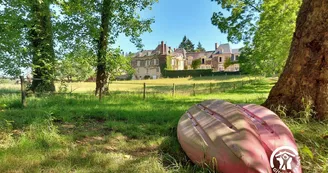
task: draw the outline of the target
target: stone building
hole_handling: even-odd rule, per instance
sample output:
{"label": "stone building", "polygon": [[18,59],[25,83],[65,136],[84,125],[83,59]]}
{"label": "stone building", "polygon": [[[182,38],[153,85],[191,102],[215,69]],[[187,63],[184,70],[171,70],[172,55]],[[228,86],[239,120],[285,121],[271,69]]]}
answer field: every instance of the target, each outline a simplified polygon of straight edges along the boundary
{"label": "stone building", "polygon": [[[238,56],[239,58],[240,53],[239,49],[231,49],[230,45],[229,43],[218,45],[218,43],[215,43],[215,50],[213,51],[199,52],[191,52],[186,54],[186,61],[185,59],[186,65],[186,69],[192,69],[191,66],[192,61],[197,59],[201,59],[201,62],[200,69],[213,69],[213,71],[239,71]],[[235,63],[226,68],[224,68],[224,63],[229,59],[230,59],[230,61]]]}
{"label": "stone building", "polygon": [[132,58],[132,66],[135,70],[135,74],[133,75],[132,79],[143,79],[147,78],[156,79],[162,76],[162,73],[168,64],[167,61],[169,58],[171,61],[171,67],[168,67],[168,69],[177,70],[183,70],[184,66],[184,55],[183,53],[175,52],[168,46],[162,41],[154,50],[146,50],[136,53]]}
{"label": "stone building", "polygon": [[[240,53],[239,49],[231,49],[230,45],[229,43],[217,45],[219,44],[215,42],[215,50],[211,51],[199,52],[188,52],[184,49],[173,49],[173,50],[162,41],[154,50],[144,50],[134,54],[132,57],[132,66],[135,70],[135,74],[133,75],[132,79],[143,79],[147,78],[156,79],[162,77],[162,73],[164,72],[165,68],[172,70],[183,70],[192,69],[191,65],[193,60],[201,59],[201,64],[199,69],[213,69],[213,71],[239,71],[238,56],[239,58]],[[224,69],[224,64],[228,59],[233,63],[228,67]]]}

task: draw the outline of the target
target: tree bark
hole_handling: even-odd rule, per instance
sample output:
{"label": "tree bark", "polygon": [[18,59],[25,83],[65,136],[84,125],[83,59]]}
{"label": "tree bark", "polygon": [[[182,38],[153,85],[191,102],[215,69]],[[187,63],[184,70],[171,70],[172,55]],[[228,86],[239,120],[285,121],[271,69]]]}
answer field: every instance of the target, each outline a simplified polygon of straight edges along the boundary
{"label": "tree bark", "polygon": [[289,55],[283,72],[275,85],[270,92],[269,96],[264,105],[269,108],[276,108],[280,105],[286,107],[288,115],[295,115],[296,112],[304,111],[306,106],[311,104],[313,109],[316,113],[316,118],[321,119],[328,119],[328,46],[328,0],[303,0],[297,19],[296,27]]}
{"label": "tree bark", "polygon": [[101,95],[104,91],[104,89],[107,83],[107,79],[108,77],[106,74],[106,57],[108,45],[109,28],[111,12],[110,8],[111,4],[111,0],[103,0],[102,8],[101,13],[101,19],[100,36],[98,44],[97,63],[98,61],[97,67],[96,88],[95,95],[99,94],[101,99]]}
{"label": "tree bark", "polygon": [[50,7],[50,3],[46,0],[42,1],[34,0],[30,0],[31,8],[31,13],[33,26],[29,31],[29,38],[31,42],[32,52],[33,57],[32,61],[33,65],[33,77],[38,79],[34,79],[30,88],[33,92],[38,91],[55,91],[54,78],[55,54],[54,49],[52,28]]}

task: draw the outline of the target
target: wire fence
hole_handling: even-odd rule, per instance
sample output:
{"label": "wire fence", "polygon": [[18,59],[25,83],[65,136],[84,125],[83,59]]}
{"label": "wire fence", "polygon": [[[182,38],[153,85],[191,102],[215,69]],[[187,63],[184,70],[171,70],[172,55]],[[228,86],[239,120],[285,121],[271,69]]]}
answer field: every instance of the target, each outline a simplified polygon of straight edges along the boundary
{"label": "wire fence", "polygon": [[[245,85],[255,83],[260,78],[254,77],[248,77],[248,79],[242,78],[237,79],[239,80],[224,80],[216,82],[206,82],[204,83],[200,82],[190,83],[192,82],[184,83],[155,83],[147,82],[140,83],[139,81],[131,82],[118,82],[110,83],[108,87],[109,89],[109,94],[136,94],[141,96],[141,98],[145,100],[148,96],[165,95],[169,95],[173,97],[180,95],[187,95],[194,96],[206,94],[220,93],[229,92],[233,92],[238,89],[243,88]],[[23,106],[26,106],[27,88],[32,82],[34,80],[43,80],[36,78],[24,78],[22,75],[19,82],[15,81],[16,87],[9,87],[9,89],[0,89],[0,95],[9,94],[21,94],[21,102]],[[89,89],[89,90],[86,89],[87,92],[74,92],[82,87],[88,87],[84,86],[80,86],[80,83],[76,83],[76,86],[66,86],[65,90],[59,92],[45,93],[38,93],[38,96],[59,95],[71,95],[75,94],[84,95],[93,95],[94,85],[89,85]],[[94,84],[93,82],[88,84]],[[20,86],[18,89],[18,85]]]}

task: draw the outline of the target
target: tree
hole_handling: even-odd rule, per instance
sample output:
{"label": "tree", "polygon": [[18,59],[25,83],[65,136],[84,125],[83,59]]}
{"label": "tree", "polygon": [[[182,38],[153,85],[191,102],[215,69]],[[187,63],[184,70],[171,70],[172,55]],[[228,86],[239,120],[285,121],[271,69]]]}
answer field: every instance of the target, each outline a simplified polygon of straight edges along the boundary
{"label": "tree", "polygon": [[184,49],[188,52],[192,52],[196,51],[194,49],[194,44],[190,41],[192,40],[190,40],[185,36],[184,36],[182,41],[179,46],[179,48],[183,48]]}
{"label": "tree", "polygon": [[316,113],[316,117],[320,119],[328,119],[328,65],[327,60],[328,50],[328,46],[327,42],[328,38],[328,25],[326,21],[328,14],[328,5],[325,0],[303,0],[296,22],[296,30],[294,34],[289,55],[284,70],[275,86],[271,90],[268,98],[264,104],[265,106],[275,108],[280,105],[285,107],[289,113],[304,112],[305,108],[311,107]]}
{"label": "tree", "polygon": [[[213,15],[212,19],[212,23],[218,26],[223,32],[227,32],[229,41],[238,42],[243,40],[246,46],[242,49],[242,53],[240,57],[240,61],[241,69],[251,74],[276,75],[281,73],[285,62],[288,56],[290,46],[295,28],[297,12],[298,12],[301,0],[283,0],[259,1],[254,6],[252,1],[240,0],[236,1],[226,0],[221,0],[220,2],[223,7],[231,11],[231,16],[228,17]],[[254,12],[261,17],[259,18],[252,15]],[[251,32],[248,32],[248,29],[244,29],[244,26],[249,27]],[[222,4],[232,4],[230,5],[224,5]],[[249,17],[248,14],[252,14]]]}
{"label": "tree", "polygon": [[186,47],[186,44],[187,38],[188,37],[184,36],[181,43],[180,42],[179,48],[181,48],[181,49]]}
{"label": "tree", "polygon": [[51,1],[49,0],[40,1],[36,0],[23,1],[13,0],[5,0],[1,2],[0,15],[0,22],[2,26],[0,30],[0,36],[1,40],[0,45],[1,50],[0,57],[0,66],[7,74],[17,76],[22,73],[21,68],[26,68],[32,66],[33,74],[34,78],[38,78],[41,80],[33,80],[30,90],[34,91],[41,90],[50,91],[54,91],[55,87],[53,82],[54,78],[54,67],[56,58],[55,57],[52,28],[50,7]]}
{"label": "tree", "polygon": [[145,32],[151,32],[150,25],[155,21],[152,19],[141,19],[138,13],[139,12],[151,6],[157,0],[128,0],[124,1],[104,0],[95,2],[83,1],[69,1],[62,6],[65,14],[65,20],[73,30],[74,32],[69,31],[64,33],[69,36],[65,40],[66,44],[70,42],[70,40],[75,40],[79,42],[83,42],[87,41],[91,44],[90,49],[92,49],[97,56],[97,77],[95,95],[99,93],[100,99],[102,93],[107,85],[109,76],[106,70],[108,70],[108,56],[112,56],[114,50],[111,46],[116,42],[118,35],[122,33],[131,38],[131,40],[140,50],[143,46],[141,43],[140,35]]}
{"label": "tree", "polygon": [[55,55],[53,39],[52,25],[51,21],[50,2],[49,0],[40,1],[36,0],[31,0],[31,12],[30,10],[33,25],[29,30],[29,38],[32,46],[32,50],[33,60],[32,58],[33,77],[41,79],[42,80],[33,80],[32,84],[30,88],[33,91],[39,90],[48,91],[55,91],[54,80],[55,76],[54,72],[55,62]]}
{"label": "tree", "polygon": [[261,3],[264,1],[260,0],[211,0],[216,1],[218,5],[220,5],[222,9],[226,9],[231,15],[227,17],[221,11],[213,13],[211,20],[213,25],[217,26],[220,31],[228,34],[228,41],[235,43],[242,41],[244,41],[246,44],[251,41],[254,34],[256,30],[256,23],[258,20],[258,16],[262,11]]}
{"label": "tree", "polygon": [[109,51],[108,52],[109,55],[106,56],[107,60],[106,74],[111,82],[112,81],[118,76],[125,75],[125,74],[129,75],[133,75],[134,74],[134,70],[132,66],[131,65],[131,57],[122,55],[120,50],[121,49],[117,48]]}
{"label": "tree", "polygon": [[205,48],[203,48],[201,43],[199,41],[196,49],[195,52],[205,52],[206,51]]}
{"label": "tree", "polygon": [[[328,15],[328,4],[323,0],[303,0],[296,22],[296,31],[294,32],[288,58],[282,73],[278,81],[272,89],[267,100],[263,105],[273,109],[283,107],[287,111],[287,115],[311,114],[315,111],[317,119],[328,119],[328,96],[327,77],[328,71],[326,57],[328,49],[326,44],[328,27],[325,21]],[[220,28],[225,29],[230,32],[230,38],[244,38],[239,36],[248,33],[236,32],[239,27],[237,22],[245,21],[244,24],[255,23],[240,13],[238,15],[233,15],[227,18],[221,17],[218,23]],[[278,0],[266,1],[269,9],[273,10],[278,16],[282,10],[289,11],[291,17],[295,8],[290,1],[279,1],[282,5],[278,3]],[[216,0],[224,6],[233,11],[237,11],[241,8],[234,8],[237,4],[249,1]],[[254,66],[259,66],[253,53],[254,49],[254,44],[245,48],[251,54],[248,57],[244,55],[240,57],[240,61],[251,59]],[[261,20],[264,18],[275,21],[276,17],[273,13],[265,17],[264,13],[261,17]],[[272,26],[263,30],[259,29],[259,32],[264,33],[277,30]],[[283,19],[283,21],[277,20],[279,26],[279,21],[285,23],[284,28],[288,24],[293,25],[292,17],[290,20]],[[244,3],[246,6],[242,9],[255,9],[253,4]],[[271,46],[277,43],[271,40],[268,44],[264,44],[264,46]],[[265,4],[256,7],[256,9],[265,10]],[[227,19],[230,23],[224,26],[223,21]],[[284,31],[290,31],[290,29],[280,28]],[[275,64],[271,64],[266,67],[275,66]],[[240,20],[231,20],[235,18]],[[275,3],[277,5],[271,5]],[[266,21],[260,21],[261,23]],[[257,30],[255,26],[255,32]],[[279,41],[280,38],[275,41]]]}
{"label": "tree", "polygon": [[258,28],[253,39],[252,43],[247,45],[249,51],[243,51],[248,61],[242,61],[241,66],[242,69],[249,64],[250,69],[249,73],[255,72],[260,73],[264,75],[276,75],[281,73],[288,56],[293,34],[295,30],[297,13],[301,4],[301,0],[284,0],[283,2],[275,0],[273,1],[265,1],[262,6],[263,11],[260,16],[260,20],[258,23]]}
{"label": "tree", "polygon": [[95,62],[95,58],[92,52],[85,48],[86,47],[82,47],[66,55],[65,58],[57,63],[57,75],[56,75],[61,81],[65,81],[66,80],[70,82],[74,79],[78,81],[83,81],[87,79],[95,74],[94,69],[96,63]]}
{"label": "tree", "polygon": [[227,69],[230,65],[234,64],[231,60],[230,58],[227,58],[224,63],[224,69]]}
{"label": "tree", "polygon": [[200,67],[201,63],[201,59],[196,59],[192,61],[191,67],[194,69],[198,69]]}

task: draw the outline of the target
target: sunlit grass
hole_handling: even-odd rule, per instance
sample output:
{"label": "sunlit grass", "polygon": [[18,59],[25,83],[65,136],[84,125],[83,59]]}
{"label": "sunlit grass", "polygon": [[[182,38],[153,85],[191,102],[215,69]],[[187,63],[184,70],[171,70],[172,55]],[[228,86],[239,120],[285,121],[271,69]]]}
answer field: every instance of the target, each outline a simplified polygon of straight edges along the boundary
{"label": "sunlit grass", "polygon": [[[174,97],[169,93],[147,94],[146,100],[142,100],[142,93],[119,94],[115,92],[103,98],[101,103],[93,94],[81,94],[47,95],[39,97],[32,96],[27,98],[27,107],[22,109],[20,105],[20,94],[0,94],[0,172],[143,172],[208,172],[207,168],[201,168],[192,164],[181,149],[176,136],[176,129],[179,118],[191,106],[206,99],[221,99],[236,103],[262,103],[276,80],[268,79],[262,79],[255,82],[245,84],[232,89],[232,85],[223,91],[219,89],[215,90],[211,93],[200,91],[194,96],[189,91],[185,94],[178,94]],[[324,172],[328,156],[328,124],[312,121],[307,124],[303,124],[298,121],[288,118],[283,119],[294,133],[302,158],[304,172]],[[215,82],[225,83],[240,84],[235,77],[228,79],[221,79]],[[73,83],[82,88],[92,88],[91,83],[83,83],[79,84]],[[172,79],[162,79],[157,82],[172,83]],[[177,81],[189,82],[189,78],[173,80]],[[208,82],[203,86],[208,86],[209,81],[206,77],[203,81]],[[191,83],[202,81],[201,77],[198,81],[191,79]],[[117,83],[127,83],[132,81],[117,81]],[[144,81],[133,81],[140,84]],[[306,146],[311,152],[306,150]]]}

